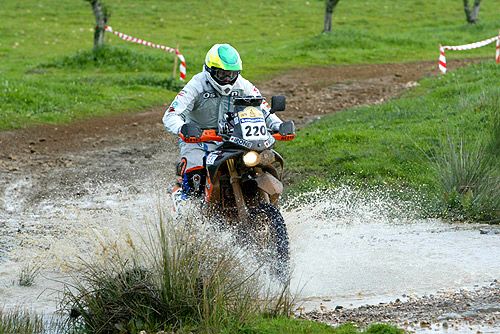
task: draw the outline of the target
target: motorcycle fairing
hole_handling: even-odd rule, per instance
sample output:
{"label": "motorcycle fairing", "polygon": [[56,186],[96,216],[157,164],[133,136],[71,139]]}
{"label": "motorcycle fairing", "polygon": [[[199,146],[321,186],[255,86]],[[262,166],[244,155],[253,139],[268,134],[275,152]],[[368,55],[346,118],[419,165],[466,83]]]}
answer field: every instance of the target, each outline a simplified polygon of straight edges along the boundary
{"label": "motorcycle fairing", "polygon": [[211,176],[215,176],[219,168],[224,162],[230,158],[236,157],[236,156],[244,154],[244,153],[245,152],[240,149],[223,149],[225,150],[220,150],[214,151],[209,154],[211,164],[206,163],[206,168]]}
{"label": "motorcycle fairing", "polygon": [[275,142],[274,137],[270,135],[266,126],[263,112],[259,108],[248,106],[243,109],[239,106],[237,113],[238,116],[234,119],[234,128],[229,141],[238,146],[243,147],[246,149],[252,150],[260,152],[265,150],[272,146]]}

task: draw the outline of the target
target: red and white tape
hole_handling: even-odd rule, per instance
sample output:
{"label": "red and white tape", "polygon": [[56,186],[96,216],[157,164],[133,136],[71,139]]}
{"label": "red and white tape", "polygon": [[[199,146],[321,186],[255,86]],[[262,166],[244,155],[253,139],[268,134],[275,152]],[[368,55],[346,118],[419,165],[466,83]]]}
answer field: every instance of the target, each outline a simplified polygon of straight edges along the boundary
{"label": "red and white tape", "polygon": [[170,53],[175,53],[178,58],[180,62],[179,68],[180,76],[180,80],[185,80],[186,76],[186,62],[184,56],[180,53],[178,49],[166,46],[153,43],[143,40],[139,38],[133,37],[117,31],[115,31],[109,26],[105,26],[105,30],[114,34],[120,38],[126,41],[140,44],[154,48],[160,49]]}
{"label": "red and white tape", "polygon": [[445,50],[453,50],[457,51],[468,50],[472,49],[479,48],[492,43],[496,41],[496,56],[495,58],[497,63],[500,63],[500,33],[498,36],[482,41],[464,45],[454,46],[440,46],[439,66],[439,70],[444,73],[447,71],[446,64]]}

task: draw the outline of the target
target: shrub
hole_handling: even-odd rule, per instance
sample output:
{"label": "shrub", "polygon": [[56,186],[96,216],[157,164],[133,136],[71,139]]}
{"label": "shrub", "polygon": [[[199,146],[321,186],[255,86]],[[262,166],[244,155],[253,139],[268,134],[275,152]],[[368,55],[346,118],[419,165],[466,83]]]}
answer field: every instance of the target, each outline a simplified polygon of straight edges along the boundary
{"label": "shrub", "polygon": [[114,250],[101,262],[84,263],[83,269],[75,280],[74,285],[66,287],[64,301],[65,307],[77,320],[73,322],[73,328],[81,327],[85,332],[100,333],[112,333],[169,330],[193,330],[205,332],[218,333],[223,329],[240,328],[254,319],[264,312],[282,315],[290,310],[289,299],[283,298],[287,290],[278,298],[262,297],[263,288],[256,270],[249,272],[247,263],[240,250],[229,246],[219,238],[199,232],[199,226],[194,227],[187,225],[180,226],[161,220],[157,230],[140,246],[130,243],[131,250],[130,255],[123,255],[123,251]]}
{"label": "shrub", "polygon": [[491,154],[494,146],[490,142],[480,139],[473,141],[462,138],[457,140],[448,135],[446,142],[441,143],[441,149],[431,159],[442,189],[442,198],[445,204],[445,216],[454,220],[491,222],[499,222],[500,196],[500,179],[498,159]]}

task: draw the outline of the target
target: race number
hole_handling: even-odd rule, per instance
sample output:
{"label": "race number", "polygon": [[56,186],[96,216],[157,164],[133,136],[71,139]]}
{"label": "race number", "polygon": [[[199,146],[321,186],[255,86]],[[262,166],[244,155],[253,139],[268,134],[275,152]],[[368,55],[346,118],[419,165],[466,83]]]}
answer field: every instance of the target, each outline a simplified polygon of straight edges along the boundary
{"label": "race number", "polygon": [[254,107],[247,107],[242,111],[238,113],[239,122],[241,127],[243,138],[250,141],[257,140],[265,140],[269,137],[263,113],[258,109]]}

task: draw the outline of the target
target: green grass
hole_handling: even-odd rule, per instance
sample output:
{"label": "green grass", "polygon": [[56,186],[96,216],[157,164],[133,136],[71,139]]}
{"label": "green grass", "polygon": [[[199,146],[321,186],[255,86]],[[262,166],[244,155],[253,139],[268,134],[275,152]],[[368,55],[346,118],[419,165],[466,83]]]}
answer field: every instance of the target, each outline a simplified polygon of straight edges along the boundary
{"label": "green grass", "polygon": [[23,334],[30,334],[40,332],[44,328],[43,324],[43,320],[41,316],[31,313],[25,310],[4,310],[0,309],[0,334],[8,334],[12,333]]}
{"label": "green grass", "polygon": [[[169,46],[179,45],[188,62],[188,78],[200,70],[206,51],[216,42],[228,42],[237,47],[243,58],[245,76],[252,80],[263,80],[280,71],[295,67],[360,63],[398,62],[437,59],[437,44],[463,44],[491,37],[497,33],[500,22],[493,0],[482,4],[479,23],[475,25],[466,24],[461,3],[454,0],[427,1],[341,1],[335,13],[333,31],[329,36],[321,34],[324,10],[324,0],[260,1],[211,1],[209,5],[202,1],[156,1],[108,0],[107,4],[111,12],[109,24],[119,31]],[[82,0],[27,0],[23,1],[5,0],[2,4],[0,32],[0,129],[18,128],[39,123],[58,123],[80,118],[126,111],[135,111],[170,102],[178,89],[178,83],[170,81],[174,56],[160,51],[125,42],[110,34],[106,38],[110,48],[93,60],[92,49],[94,20],[89,4]],[[474,57],[479,56],[493,58],[494,45],[469,52],[448,52],[448,58]]]}
{"label": "green grass", "polygon": [[[443,181],[444,173],[451,169],[450,163],[442,168],[436,168],[433,157],[443,157],[444,161],[450,161],[446,156],[455,155],[453,146],[442,145],[451,134],[456,134],[451,141],[461,140],[472,143],[483,142],[484,150],[472,156],[477,160],[482,157],[492,179],[480,170],[471,171],[475,166],[467,167],[476,179],[497,180],[500,175],[500,159],[489,159],[490,155],[498,157],[498,126],[496,118],[500,107],[500,87],[498,83],[500,67],[490,61],[457,71],[444,76],[422,80],[421,85],[400,98],[381,105],[358,108],[327,116],[301,130],[294,142],[281,144],[278,149],[283,154],[289,170],[301,180],[293,186],[301,190],[350,182],[361,184],[381,184],[391,188],[407,188],[423,192],[431,198],[448,201],[446,193],[450,194],[450,186]],[[498,213],[498,207],[488,204],[489,220],[494,220]],[[498,203],[498,192],[488,190],[485,194],[491,194],[491,198]],[[441,211],[448,204],[435,205]],[[475,214],[471,212],[463,217],[470,218]],[[455,175],[461,171],[457,168],[451,173]],[[468,209],[464,207],[459,210],[462,214]],[[469,156],[473,149],[467,148]]]}
{"label": "green grass", "polygon": [[74,334],[78,334],[67,327],[66,322],[59,317],[55,316],[44,316],[29,310],[20,308],[10,309],[6,309],[0,308],[0,334]]}
{"label": "green grass", "polygon": [[274,334],[284,333],[303,334],[386,334],[403,334],[404,331],[393,326],[382,324],[374,324],[363,330],[362,330],[351,324],[347,324],[334,328],[330,326],[316,322],[278,317],[279,318],[270,319],[262,318],[251,326],[245,333]]}

